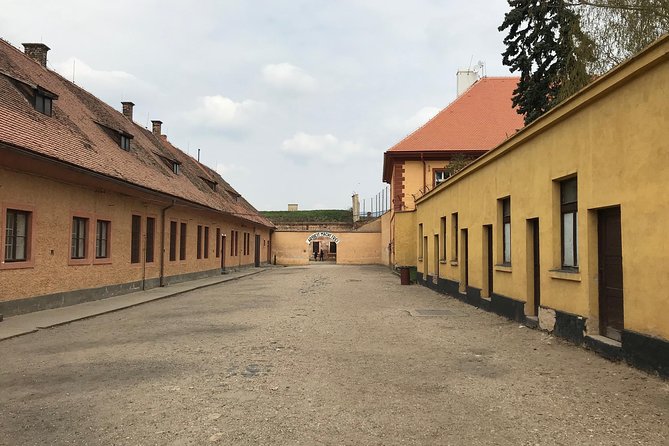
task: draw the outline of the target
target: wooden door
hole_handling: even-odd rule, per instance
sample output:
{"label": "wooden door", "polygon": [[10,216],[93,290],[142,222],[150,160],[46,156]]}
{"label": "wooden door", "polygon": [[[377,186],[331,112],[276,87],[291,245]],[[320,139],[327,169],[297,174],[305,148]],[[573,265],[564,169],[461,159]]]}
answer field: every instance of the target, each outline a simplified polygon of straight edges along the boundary
{"label": "wooden door", "polygon": [[225,269],[225,265],[226,245],[226,235],[222,235],[221,238],[221,249],[220,256],[221,260],[220,267],[223,272]]}
{"label": "wooden door", "polygon": [[439,235],[434,235],[434,254],[433,258],[434,264],[434,270],[433,283],[438,284],[439,274]]}
{"label": "wooden door", "polygon": [[255,235],[255,247],[254,245],[255,262],[254,260],[255,267],[259,267],[261,262],[260,261],[260,254],[261,250],[260,243],[261,239],[260,235]]}
{"label": "wooden door", "polygon": [[623,282],[622,253],[621,224],[620,207],[602,210],[598,212],[598,239],[599,247],[598,252],[600,333],[605,336],[620,341],[624,325]]}
{"label": "wooden door", "polygon": [[540,274],[540,254],[539,231],[539,218],[531,219],[530,221],[532,233],[532,244],[533,248],[532,252],[533,258],[533,305],[534,315],[538,316],[541,299]]}
{"label": "wooden door", "polygon": [[463,277],[464,291],[466,292],[468,285],[468,242],[468,229],[463,229],[461,233],[462,254],[463,268]]}
{"label": "wooden door", "polygon": [[428,252],[429,254],[428,247],[428,237],[424,235],[423,242],[423,259],[424,263],[423,267],[424,269],[423,276],[423,280],[426,281],[428,280],[429,270],[429,260],[428,262],[429,257]]}
{"label": "wooden door", "polygon": [[493,263],[494,265],[493,256],[493,225],[485,225],[486,246],[487,253],[486,260],[486,269],[488,285],[487,288],[487,297],[491,298],[493,293],[493,278],[494,274]]}

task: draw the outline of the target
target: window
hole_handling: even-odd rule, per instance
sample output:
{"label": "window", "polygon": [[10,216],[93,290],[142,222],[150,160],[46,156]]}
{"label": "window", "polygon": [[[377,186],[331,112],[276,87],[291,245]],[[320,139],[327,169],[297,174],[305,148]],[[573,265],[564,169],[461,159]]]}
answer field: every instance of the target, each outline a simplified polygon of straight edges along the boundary
{"label": "window", "polygon": [[453,213],[451,216],[451,226],[452,248],[452,259],[457,262],[458,258],[458,213]]}
{"label": "window", "polygon": [[197,260],[202,258],[202,226],[198,224],[197,228],[196,251],[197,252],[196,256]]}
{"label": "window", "polygon": [[37,90],[35,94],[35,109],[39,112],[49,116],[53,115],[52,114],[52,98],[44,94],[44,92]]}
{"label": "window", "polygon": [[125,150],[128,151],[130,150],[130,139],[128,136],[121,134],[120,137],[120,147]]}
{"label": "window", "polygon": [[73,217],[71,247],[71,259],[85,259],[87,254],[86,249],[87,233],[88,219],[79,217]]}
{"label": "window", "polygon": [[331,253],[336,254],[337,250],[337,246],[336,242],[330,242],[329,251]]}
{"label": "window", "polygon": [[243,249],[243,255],[248,255],[250,252],[250,233],[244,233],[244,239],[243,244],[244,242]]}
{"label": "window", "polygon": [[11,209],[7,209],[6,216],[5,239],[5,254],[4,258],[6,262],[16,262],[27,261],[29,258],[29,234],[31,219],[31,213],[24,211]]}
{"label": "window", "polygon": [[186,246],[187,238],[186,240],[187,232],[187,224],[185,223],[181,223],[180,226],[180,255],[179,257],[181,261],[186,260]]}
{"label": "window", "polygon": [[204,230],[204,258],[208,260],[209,254],[209,227],[205,225]]}
{"label": "window", "polygon": [[147,263],[151,263],[154,261],[155,231],[155,218],[151,217],[147,217],[146,224],[146,247],[145,260]]}
{"label": "window", "polygon": [[177,233],[177,221],[170,221],[170,229],[169,252],[169,261],[176,261],[176,255]]}
{"label": "window", "polygon": [[131,234],[131,263],[140,263],[141,236],[141,216],[137,215],[132,215]]}
{"label": "window", "polygon": [[234,255],[237,256],[239,251],[238,250],[238,237],[239,231],[235,231],[234,248]]}
{"label": "window", "polygon": [[446,170],[442,169],[435,169],[434,172],[434,186],[436,186],[445,181],[449,176]]}
{"label": "window", "polygon": [[562,267],[566,269],[574,269],[578,268],[578,218],[577,206],[578,208],[577,197],[578,193],[577,186],[577,177],[560,182],[560,201],[561,223]]}
{"label": "window", "polygon": [[216,241],[215,245],[216,249],[215,257],[218,258],[220,257],[221,245],[221,230],[220,228],[216,228]]}
{"label": "window", "polygon": [[232,256],[236,255],[234,254],[235,238],[235,231],[233,230],[231,231],[230,250],[230,255]]}
{"label": "window", "polygon": [[446,222],[446,218],[445,216],[440,218],[440,238],[442,246],[441,247],[441,255],[440,260],[444,261],[445,259],[446,261],[447,252],[446,231],[447,227]]}
{"label": "window", "polygon": [[96,227],[96,248],[95,257],[99,259],[109,258],[109,238],[110,222],[103,220],[97,220]]}
{"label": "window", "polygon": [[511,264],[511,220],[510,215],[511,209],[510,198],[508,197],[501,200],[502,214],[502,228],[503,256],[502,260],[504,264]]}
{"label": "window", "polygon": [[172,169],[173,173],[178,174],[180,173],[180,163],[176,161],[172,161]]}
{"label": "window", "polygon": [[422,260],[423,256],[423,226],[422,222],[419,226],[418,245],[419,243],[418,250],[418,256],[419,260]]}

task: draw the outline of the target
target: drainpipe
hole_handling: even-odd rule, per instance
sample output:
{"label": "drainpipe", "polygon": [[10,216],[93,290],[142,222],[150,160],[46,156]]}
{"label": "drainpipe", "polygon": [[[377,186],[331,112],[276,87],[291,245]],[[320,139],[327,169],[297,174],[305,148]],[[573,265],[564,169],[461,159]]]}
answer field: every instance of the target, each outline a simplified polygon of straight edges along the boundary
{"label": "drainpipe", "polygon": [[425,193],[427,184],[426,181],[426,162],[423,157],[423,153],[421,151],[421,159],[423,166],[423,194]]}
{"label": "drainpipe", "polygon": [[161,222],[162,226],[161,237],[161,247],[160,266],[160,270],[159,287],[165,287],[164,278],[164,274],[165,252],[165,240],[166,224],[165,220],[166,216],[166,211],[171,208],[175,206],[175,200],[173,200],[171,204],[161,210]]}

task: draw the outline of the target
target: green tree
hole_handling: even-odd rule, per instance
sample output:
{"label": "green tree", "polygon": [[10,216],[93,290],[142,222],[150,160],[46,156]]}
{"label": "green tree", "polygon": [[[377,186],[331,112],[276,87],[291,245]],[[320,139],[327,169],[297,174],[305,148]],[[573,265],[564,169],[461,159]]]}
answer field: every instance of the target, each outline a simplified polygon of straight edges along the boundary
{"label": "green tree", "polygon": [[581,17],[581,26],[594,42],[594,58],[589,67],[593,73],[600,74],[615,66],[641,50],[663,34],[669,32],[669,0],[571,0],[571,6]]}
{"label": "green tree", "polygon": [[509,0],[510,9],[498,31],[507,31],[507,36],[503,39],[507,49],[503,54],[503,63],[511,68],[511,72],[519,72],[520,80],[512,99],[520,114],[524,115],[525,124],[529,124],[564,99],[587,84],[590,79],[586,68],[593,58],[592,43],[588,36],[582,31],[578,14],[563,0]]}

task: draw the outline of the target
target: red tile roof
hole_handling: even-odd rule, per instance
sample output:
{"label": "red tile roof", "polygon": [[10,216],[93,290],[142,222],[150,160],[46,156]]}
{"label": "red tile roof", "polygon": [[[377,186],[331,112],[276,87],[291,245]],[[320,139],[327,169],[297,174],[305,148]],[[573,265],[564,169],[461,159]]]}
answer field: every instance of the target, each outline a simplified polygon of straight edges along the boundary
{"label": "red tile roof", "polygon": [[511,98],[519,80],[517,77],[487,77],[479,80],[454,101],[425,124],[391,148],[388,152],[421,151],[479,151],[492,149],[523,126],[523,118],[512,106]]}
{"label": "red tile roof", "polygon": [[[268,227],[273,227],[272,222],[262,216],[216,172],[193,159],[161,137],[133,122],[104,102],[56,73],[43,67],[0,38],[0,142],[119,180],[232,215]],[[52,117],[36,111],[22,91],[27,86],[38,86],[59,96],[54,100]],[[110,129],[132,135],[130,151],[121,150],[118,142],[110,136]],[[174,174],[166,164],[164,159],[175,160],[182,164],[180,174]],[[204,179],[217,183],[215,192]]]}

